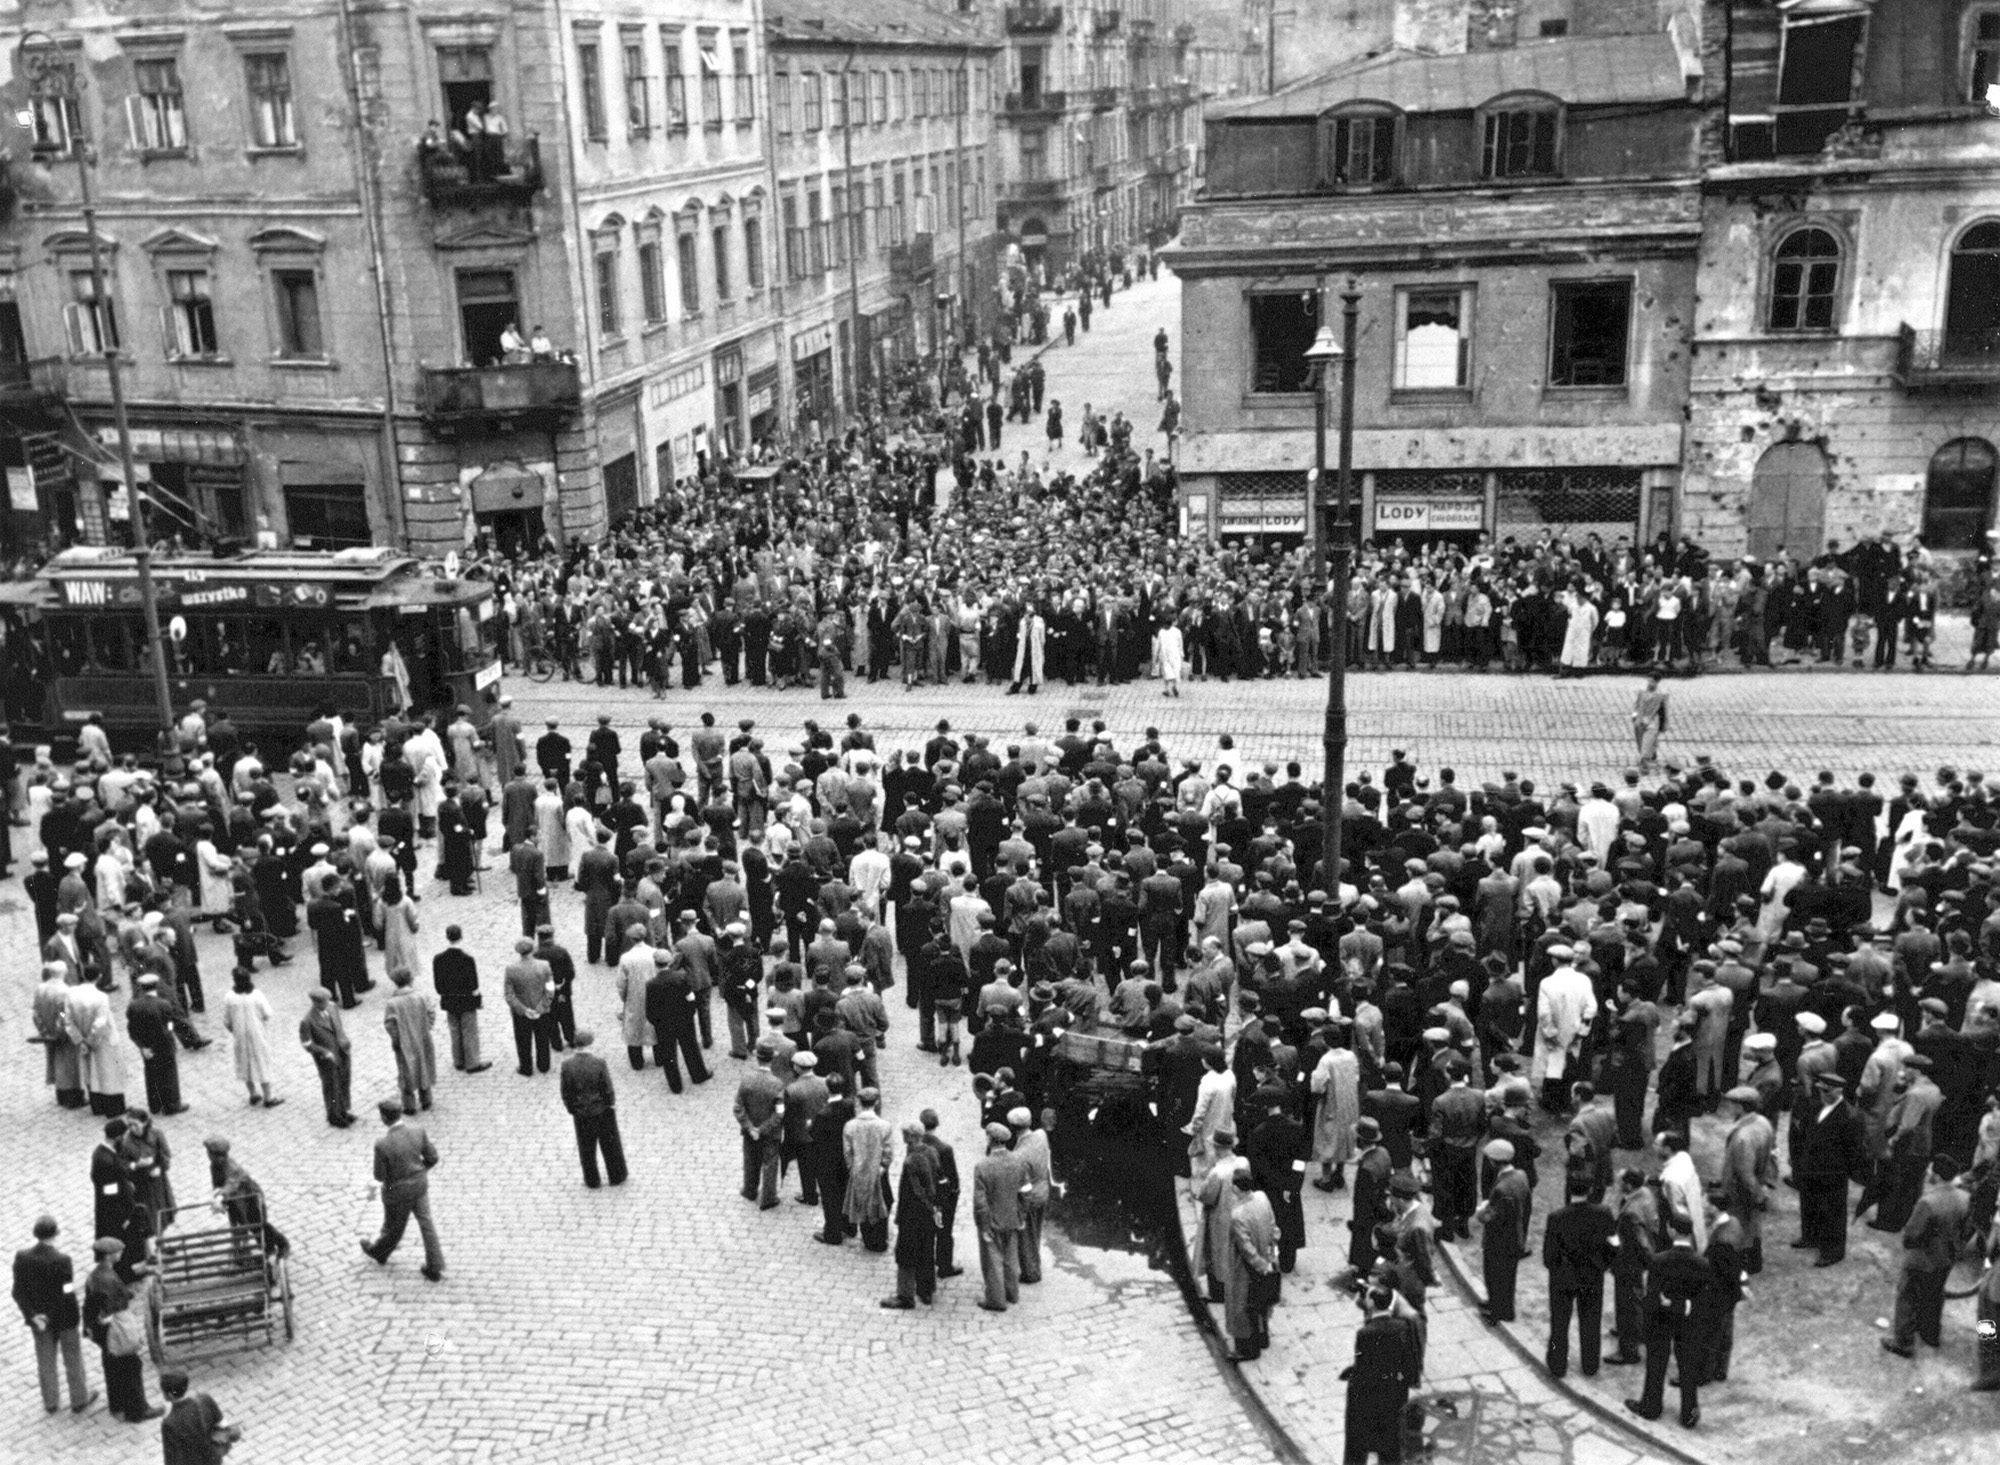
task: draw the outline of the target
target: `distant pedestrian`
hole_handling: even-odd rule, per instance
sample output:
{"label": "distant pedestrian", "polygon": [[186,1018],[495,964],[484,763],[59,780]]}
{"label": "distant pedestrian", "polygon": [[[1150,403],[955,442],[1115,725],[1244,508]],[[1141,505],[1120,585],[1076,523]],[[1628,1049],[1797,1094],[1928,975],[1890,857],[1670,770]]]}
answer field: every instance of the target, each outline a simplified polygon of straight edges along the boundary
{"label": "distant pedestrian", "polygon": [[549,1071],[551,1056],[551,1015],[555,985],[552,971],[547,963],[535,958],[535,940],[524,937],[515,941],[516,960],[504,969],[504,992],[512,1020],[517,1057],[517,1070],[522,1077]]}
{"label": "distant pedestrian", "polygon": [[60,1228],[53,1216],[44,1214],[33,1224],[34,1245],[16,1253],[13,1268],[13,1297],[33,1335],[44,1410],[53,1414],[60,1406],[57,1365],[59,1355],[66,1375],[71,1410],[81,1414],[97,1396],[88,1387],[80,1346],[80,1312],[73,1286],[73,1265],[70,1258],[53,1244]]}
{"label": "distant pedestrian", "polygon": [[168,1411],[160,1426],[165,1465],[220,1465],[231,1446],[243,1436],[241,1428],[226,1418],[218,1404],[206,1392],[189,1395],[190,1379],[186,1372],[175,1367],[161,1370],[159,1380]]}
{"label": "distant pedestrian", "polygon": [[299,1026],[300,1043],[314,1060],[319,1075],[328,1124],[336,1128],[345,1128],[355,1122],[351,1107],[351,1046],[339,1009],[333,1004],[331,991],[323,987],[315,987],[308,993],[311,1006]]}
{"label": "distant pedestrian", "polygon": [[1042,1234],[1052,1190],[1052,1165],[1047,1134],[1032,1126],[1032,1113],[1027,1107],[1017,1107],[1007,1113],[1005,1121],[1014,1135],[1013,1151],[1027,1172],[1028,1188],[1021,1197],[1022,1223],[1020,1234],[1020,1279],[1023,1284],[1039,1284],[1042,1274]]}
{"label": "distant pedestrian", "polygon": [[483,1072],[493,1066],[481,1056],[479,1022],[479,1013],[483,1005],[476,960],[461,948],[462,928],[454,923],[444,930],[448,948],[433,959],[433,981],[439,1004],[445,1015],[450,1034],[454,1069],[470,1073]]}
{"label": "distant pedestrian", "polygon": [[1365,1465],[1372,1454],[1384,1462],[1402,1461],[1404,1418],[1410,1394],[1421,1378],[1421,1348],[1415,1319],[1397,1313],[1395,1293],[1386,1285],[1371,1286],[1361,1299],[1364,1321],[1355,1339],[1353,1363],[1338,1375],[1346,1384],[1344,1465]]}
{"label": "distant pedestrian", "polygon": [[1654,673],[1648,675],[1645,687],[1636,695],[1632,719],[1638,762],[1642,772],[1651,772],[1658,766],[1660,740],[1667,730],[1668,694],[1660,690],[1660,675]]}
{"label": "distant pedestrian", "polygon": [[1017,1234],[1022,1227],[1021,1193],[1028,1184],[1025,1165],[1011,1152],[1011,1133],[1006,1125],[992,1122],[986,1126],[987,1152],[974,1168],[974,1214],[986,1293],[978,1307],[991,1312],[1002,1312],[1019,1300],[1019,1246]]}
{"label": "distant pedestrian", "polygon": [[938,1153],[925,1143],[923,1125],[911,1123],[903,1125],[904,1161],[897,1194],[895,1256],[897,1268],[896,1292],[880,1302],[883,1309],[911,1310],[919,1299],[928,1306],[934,1301],[937,1276],[937,1232],[943,1221],[938,1202]]}
{"label": "distant pedestrian", "polygon": [[385,1006],[384,1025],[392,1047],[405,1112],[410,1115],[432,1108],[432,1091],[435,1081],[435,1052],[432,1034],[436,1012],[433,999],[414,990],[412,972],[404,968],[393,973],[394,989]]}
{"label": "distant pedestrian", "polygon": [[1515,1284],[1520,1261],[1527,1251],[1531,1194],[1525,1173],[1515,1164],[1516,1154],[1512,1141],[1493,1138],[1483,1148],[1484,1157],[1499,1167],[1492,1181],[1487,1200],[1475,1216],[1482,1224],[1481,1244],[1483,1273],[1488,1299],[1482,1315],[1490,1322],[1513,1322],[1515,1315]]}
{"label": "distant pedestrian", "polygon": [[733,1109],[742,1140],[742,1196],[758,1202],[761,1209],[768,1210],[780,1205],[778,1190],[781,1142],[785,1111],[783,1083],[770,1070],[776,1049],[768,1040],[759,1040],[754,1051],[758,1066],[741,1079]]}
{"label": "distant pedestrian", "polygon": [[1063,420],[1060,400],[1052,399],[1046,412],[1046,435],[1048,442],[1048,451],[1052,455],[1059,449],[1063,438]]}
{"label": "distant pedestrian", "polygon": [[386,1132],[374,1144],[374,1186],[382,1201],[384,1216],[382,1230],[375,1242],[360,1242],[361,1252],[383,1267],[400,1243],[411,1217],[417,1219],[426,1257],[421,1273],[432,1282],[442,1281],[444,1258],[429,1207],[428,1176],[440,1158],[425,1129],[408,1121],[403,1105],[386,1098],[377,1105]]}
{"label": "distant pedestrian", "polygon": [[562,1100],[573,1121],[585,1184],[593,1190],[601,1185],[598,1160],[601,1151],[605,1175],[612,1187],[624,1183],[628,1175],[616,1113],[615,1089],[607,1063],[589,1050],[595,1035],[587,1028],[578,1028],[571,1043],[573,1051],[563,1062],[559,1077]]}
{"label": "distant pedestrian", "polygon": [[83,1294],[82,1327],[99,1347],[110,1414],[131,1423],[141,1423],[162,1416],[164,1409],[151,1405],[145,1394],[143,1360],[144,1325],[135,1306],[135,1295],[117,1268],[128,1244],[118,1236],[100,1236],[92,1243],[97,1264],[86,1280]]}
{"label": "distant pedestrian", "polygon": [[848,1224],[859,1230],[865,1249],[878,1253],[888,1251],[891,1189],[888,1177],[895,1146],[895,1130],[879,1115],[880,1093],[873,1087],[862,1087],[857,1096],[859,1111],[843,1129],[843,1157],[847,1172],[845,1215]]}
{"label": "distant pedestrian", "polygon": [[231,1034],[237,1075],[247,1088],[250,1104],[274,1107],[285,1101],[274,1095],[271,1079],[272,1057],[269,1034],[272,1010],[267,999],[256,989],[251,971],[239,965],[233,972],[233,990],[223,1004],[223,1026]]}

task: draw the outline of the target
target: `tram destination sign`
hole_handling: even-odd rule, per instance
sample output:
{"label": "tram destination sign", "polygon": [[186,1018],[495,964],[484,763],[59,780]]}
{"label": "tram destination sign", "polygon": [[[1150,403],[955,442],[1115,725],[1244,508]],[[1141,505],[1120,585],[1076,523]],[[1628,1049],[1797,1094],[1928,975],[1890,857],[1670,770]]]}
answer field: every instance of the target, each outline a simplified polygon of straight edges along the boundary
{"label": "tram destination sign", "polygon": [[[156,575],[153,580],[158,604],[191,610],[261,609],[266,610],[313,610],[329,608],[333,599],[327,587],[320,583],[209,579],[199,574]],[[64,605],[75,608],[100,609],[133,608],[143,604],[138,578],[83,577],[58,580]]]}

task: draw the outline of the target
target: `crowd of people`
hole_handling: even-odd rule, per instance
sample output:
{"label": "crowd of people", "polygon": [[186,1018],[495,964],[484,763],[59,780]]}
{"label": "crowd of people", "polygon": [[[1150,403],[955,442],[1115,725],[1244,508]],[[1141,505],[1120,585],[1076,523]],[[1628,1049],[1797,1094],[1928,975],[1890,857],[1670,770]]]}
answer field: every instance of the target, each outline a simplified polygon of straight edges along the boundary
{"label": "crowd of people", "polygon": [[[26,879],[45,962],[32,1016],[56,1102],[107,1121],[91,1170],[101,1281],[80,1322],[101,1347],[115,1411],[151,1417],[112,1319],[131,1307],[174,1206],[164,1119],[180,1114],[179,1051],[207,1045],[196,922],[229,933],[235,959],[222,1019],[250,1106],[280,1104],[277,1017],[256,979],[310,933],[319,975],[297,1027],[332,1127],[352,1124],[350,1018],[381,971],[383,1027],[401,1092],[379,1104],[383,1233],[361,1249],[385,1265],[412,1218],[424,1236],[426,1278],[445,1273],[427,1197],[440,1009],[455,1070],[482,1072],[480,971],[453,924],[423,977],[417,905],[434,873],[447,903],[505,864],[522,932],[500,982],[520,1074],[546,1073],[558,1052],[586,1186],[627,1178],[614,1079],[575,1012],[578,970],[608,968],[629,1069],[658,1068],[671,1092],[709,1081],[718,1042],[737,1060],[743,1197],[770,1209],[790,1173],[822,1213],[818,1240],[895,1254],[889,1309],[929,1304],[954,1264],[961,1171],[932,1110],[892,1124],[881,1062],[898,985],[920,1050],[973,1076],[986,1143],[969,1179],[986,1308],[1004,1311],[1040,1276],[1056,1058],[1067,1030],[1115,1032],[1140,1046],[1164,1124],[1186,1134],[1188,1178],[1205,1216],[1195,1260],[1241,1359],[1257,1355],[1306,1236],[1302,1186],[1351,1190],[1344,1282],[1365,1310],[1349,1422],[1384,1451],[1423,1372],[1425,1309],[1439,1243],[1479,1231],[1489,1318],[1509,1322],[1542,1178],[1556,1374],[1575,1318],[1581,1368],[1645,1362],[1636,1412],[1659,1415],[1670,1357],[1678,1360],[1682,1423],[1699,1419],[1698,1389],[1727,1378],[1734,1304],[1767,1259],[1761,1232],[1781,1175],[1799,1189],[1800,1247],[1821,1267],[1843,1261],[1851,1207],[1903,1241],[1891,1351],[1938,1344],[1943,1275],[1990,1230],[2000,1146],[2000,798],[1980,773],[1939,768],[1934,780],[1748,777],[1703,758],[1547,790],[1513,773],[1480,788],[1401,756],[1342,790],[1344,861],[1331,899],[1320,868],[1321,793],[1296,767],[1240,767],[1229,745],[1175,758],[1152,728],[1124,746],[1102,722],[993,738],[940,723],[923,747],[880,749],[860,718],[805,729],[774,756],[751,719],[727,733],[704,713],[685,745],[655,716],[629,749],[607,713],[577,748],[555,723],[532,737],[504,703],[488,729],[412,712],[360,736],[325,714],[273,770],[218,710],[187,714],[181,766],[159,773],[94,753],[69,770],[39,757],[21,792],[39,843]],[[221,1186],[261,1218],[262,1192],[221,1140]],[[29,1305],[53,1408],[62,1330]],[[1616,1350],[1599,1345],[1605,1274],[1613,1284]],[[1974,1388],[2000,1387],[2000,1349],[1986,1342]],[[128,1102],[128,1045],[140,1051],[147,1103]],[[2000,1319],[2000,1285],[1987,1280],[1979,1315]]]}

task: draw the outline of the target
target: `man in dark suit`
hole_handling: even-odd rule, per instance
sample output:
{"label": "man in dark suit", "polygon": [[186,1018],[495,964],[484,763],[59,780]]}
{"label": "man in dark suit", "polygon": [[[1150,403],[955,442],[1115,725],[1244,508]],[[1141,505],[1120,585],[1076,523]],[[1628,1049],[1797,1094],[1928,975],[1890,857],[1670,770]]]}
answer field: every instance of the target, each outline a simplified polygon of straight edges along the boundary
{"label": "man in dark suit", "polygon": [[1006,1125],[995,1123],[986,1125],[988,1152],[974,1168],[974,1214],[986,1293],[978,1305],[989,1312],[1005,1312],[1009,1304],[1019,1302],[1019,1248],[1015,1241],[1023,1223],[1021,1194],[1027,1183],[1027,1168],[1011,1149],[1011,1133]]}
{"label": "man in dark suit", "polygon": [[535,942],[526,936],[515,942],[517,960],[504,968],[503,993],[512,1017],[519,1073],[524,1076],[548,1072],[550,1061],[550,1036],[554,981],[549,965],[534,957]]}
{"label": "man in dark suit", "polygon": [[139,991],[127,1007],[127,1032],[142,1054],[148,1108],[156,1114],[178,1114],[188,1107],[181,1100],[178,1066],[178,1041],[174,1034],[175,1009],[160,994],[160,977],[148,970],[138,977]]}
{"label": "man in dark suit", "polygon": [[1813,1075],[1815,1099],[1799,1126],[1791,1165],[1800,1190],[1800,1237],[1792,1243],[1793,1248],[1818,1250],[1817,1267],[1832,1266],[1844,1259],[1847,1239],[1849,1183],[1869,1175],[1871,1168],[1860,1119],[1844,1094],[1844,1080],[1836,1070]]}
{"label": "man in dark suit", "polygon": [[1386,1150],[1381,1143],[1381,1127],[1376,1120],[1363,1116],[1354,1125],[1356,1158],[1352,1200],[1353,1208],[1350,1223],[1349,1265],[1364,1276],[1372,1269],[1376,1255],[1374,1243],[1375,1228],[1390,1219],[1389,1186],[1393,1168]]}
{"label": "man in dark suit", "polygon": [[383,1100],[377,1107],[386,1130],[374,1146],[374,1175],[384,1207],[383,1229],[375,1242],[359,1242],[362,1253],[384,1267],[401,1240],[410,1219],[415,1216],[422,1236],[426,1259],[421,1273],[432,1282],[442,1281],[444,1259],[428,1202],[428,1173],[438,1162],[438,1155],[424,1128],[406,1120],[400,1100]]}
{"label": "man in dark suit", "polygon": [[550,717],[547,721],[547,730],[536,742],[537,764],[544,778],[553,780],[559,790],[567,786],[570,774],[571,742],[558,731],[558,720]]}
{"label": "man in dark suit", "polygon": [[35,1245],[15,1253],[13,1271],[13,1297],[34,1337],[42,1397],[46,1412],[55,1413],[60,1405],[56,1359],[59,1353],[66,1373],[72,1411],[82,1413],[97,1397],[88,1387],[81,1354],[79,1308],[73,1289],[73,1266],[69,1257],[52,1245],[59,1229],[54,1217],[44,1214],[34,1224]]}
{"label": "man in dark suit", "polygon": [[1382,1068],[1384,1088],[1367,1091],[1362,1098],[1362,1113],[1376,1120],[1380,1127],[1382,1140],[1394,1170],[1405,1171],[1411,1168],[1413,1160],[1412,1132],[1421,1108],[1421,1100],[1402,1089],[1403,1069],[1400,1063],[1385,1063]]}
{"label": "man in dark suit", "polygon": [[606,943],[606,918],[619,900],[622,888],[618,855],[612,850],[610,830],[600,830],[597,843],[576,856],[576,887],[585,896],[584,925],[586,936],[586,960],[596,965],[604,954]]}
{"label": "man in dark suit", "polygon": [[372,985],[367,973],[365,940],[361,920],[352,901],[341,892],[340,876],[328,874],[307,904],[307,922],[315,937],[321,985],[334,993],[343,1010],[360,1006],[357,993]]}
{"label": "man in dark suit", "polygon": [[1446,1062],[1452,1086],[1432,1100],[1428,1149],[1433,1163],[1434,1205],[1441,1233],[1446,1238],[1466,1235],[1468,1221],[1477,1203],[1476,1151],[1485,1133],[1487,1121],[1485,1095],[1469,1086],[1470,1064],[1456,1055]]}
{"label": "man in dark suit", "polygon": [[598,1158],[601,1149],[605,1174],[613,1187],[622,1184],[628,1176],[615,1109],[615,1090],[608,1067],[602,1059],[588,1050],[595,1037],[588,1028],[577,1029],[572,1044],[574,1051],[563,1062],[559,1077],[561,1099],[572,1118],[586,1187],[594,1189],[601,1185]]}
{"label": "man in dark suit", "polygon": [[481,1057],[478,1013],[483,1005],[476,960],[459,946],[463,932],[456,924],[446,927],[447,948],[433,959],[434,987],[449,1027],[454,1068],[469,1073],[483,1072],[493,1065]]}
{"label": "man in dark suit", "polygon": [[1684,1220],[1674,1220],[1672,1243],[1648,1259],[1649,1284],[1642,1309],[1646,1343],[1645,1379],[1641,1398],[1625,1400],[1625,1408],[1649,1421],[1661,1417],[1670,1358],[1679,1365],[1680,1423],[1691,1429],[1699,1423],[1698,1389],[1705,1363],[1702,1342],[1695,1335],[1692,1313],[1693,1301],[1712,1285],[1713,1275],[1708,1261],[1694,1251],[1690,1225]]}
{"label": "man in dark suit", "polygon": [[961,1275],[964,1269],[954,1264],[955,1253],[952,1233],[960,1194],[960,1178],[953,1147],[939,1133],[940,1117],[934,1109],[926,1108],[919,1116],[923,1129],[923,1142],[936,1152],[938,1159],[936,1202],[941,1219],[936,1235],[936,1274],[940,1280]]}
{"label": "man in dark suit", "polygon": [[1547,1269],[1551,1317],[1546,1362],[1551,1375],[1560,1378],[1567,1372],[1569,1349],[1569,1320],[1573,1311],[1576,1316],[1582,1374],[1588,1377],[1596,1375],[1600,1361],[1604,1275],[1613,1258],[1615,1223],[1604,1205],[1592,1203],[1587,1189],[1571,1188],[1567,1204],[1551,1215],[1545,1229],[1543,1260]]}
{"label": "man in dark suit", "polygon": [[1515,1316],[1515,1285],[1520,1261],[1526,1253],[1532,1197],[1525,1173],[1515,1165],[1515,1146],[1505,1138],[1489,1140],[1481,1153],[1498,1167],[1485,1202],[1475,1216],[1482,1224],[1482,1267],[1489,1300],[1482,1314],[1491,1322],[1512,1322]]}

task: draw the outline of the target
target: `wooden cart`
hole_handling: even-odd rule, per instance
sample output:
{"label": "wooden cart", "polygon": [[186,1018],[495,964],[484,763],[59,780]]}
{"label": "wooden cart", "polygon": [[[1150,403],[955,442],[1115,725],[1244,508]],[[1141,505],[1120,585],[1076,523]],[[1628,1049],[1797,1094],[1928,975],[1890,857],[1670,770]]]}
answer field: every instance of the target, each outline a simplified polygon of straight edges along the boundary
{"label": "wooden cart", "polygon": [[[157,1255],[149,1318],[149,1347],[155,1364],[167,1362],[186,1350],[213,1345],[240,1346],[254,1341],[261,1330],[265,1344],[274,1341],[281,1320],[286,1342],[294,1337],[293,1301],[287,1259],[269,1249],[264,1224],[230,1224],[226,1219],[205,1229],[167,1225],[169,1212],[156,1243]],[[205,1208],[185,1213],[187,1221],[213,1217]]]}

